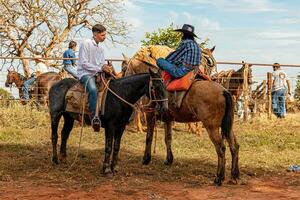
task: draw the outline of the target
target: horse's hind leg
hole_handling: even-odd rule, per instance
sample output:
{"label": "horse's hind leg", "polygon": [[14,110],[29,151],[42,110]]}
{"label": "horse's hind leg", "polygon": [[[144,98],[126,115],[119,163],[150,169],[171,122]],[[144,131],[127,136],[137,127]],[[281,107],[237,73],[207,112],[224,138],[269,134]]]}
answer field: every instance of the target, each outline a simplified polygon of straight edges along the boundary
{"label": "horse's hind leg", "polygon": [[155,118],[153,113],[148,113],[146,116],[147,125],[147,129],[146,144],[144,153],[143,162],[144,165],[148,165],[150,163],[151,159],[151,149],[153,138],[153,134],[155,123]]}
{"label": "horse's hind leg", "polygon": [[74,119],[66,114],[64,116],[64,124],[63,128],[61,132],[61,145],[60,150],[59,159],[61,162],[65,160],[67,155],[66,150],[67,141],[74,124]]}
{"label": "horse's hind leg", "polygon": [[240,175],[239,168],[238,160],[239,154],[239,145],[233,132],[233,130],[230,134],[229,138],[227,138],[227,141],[229,145],[231,153],[232,158],[231,175],[232,180],[234,184],[236,184],[238,179]]}
{"label": "horse's hind leg", "polygon": [[165,122],[165,143],[167,150],[167,155],[166,159],[164,163],[166,165],[171,165],[173,162],[173,155],[171,147],[172,141],[172,123],[170,122]]}
{"label": "horse's hind leg", "polygon": [[225,178],[225,152],[226,148],[224,143],[224,139],[219,130],[219,128],[207,128],[208,133],[210,138],[214,145],[218,156],[218,163],[217,172],[217,176],[214,181],[215,184],[219,186],[221,185]]}
{"label": "horse's hind leg", "polygon": [[52,135],[51,140],[52,138],[52,145],[53,149],[52,162],[56,164],[58,164],[57,148],[57,144],[58,136],[57,132],[60,118],[61,118],[61,115],[60,115],[56,113],[55,114],[51,113],[51,123]]}

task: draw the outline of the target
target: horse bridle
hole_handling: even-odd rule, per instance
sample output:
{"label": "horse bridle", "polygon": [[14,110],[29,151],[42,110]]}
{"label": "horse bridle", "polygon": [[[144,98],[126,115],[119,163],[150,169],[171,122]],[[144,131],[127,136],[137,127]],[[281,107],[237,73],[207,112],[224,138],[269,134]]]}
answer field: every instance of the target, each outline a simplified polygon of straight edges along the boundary
{"label": "horse bridle", "polygon": [[[149,89],[149,93],[150,101],[145,105],[135,105],[129,102],[120,96],[110,88],[108,84],[109,82],[110,81],[106,82],[103,76],[103,74],[100,75],[100,76],[103,83],[105,87],[106,88],[114,95],[119,99],[125,103],[130,106],[135,110],[143,110],[146,108],[151,106],[153,102],[154,103],[163,102],[168,101],[168,98],[162,99],[157,99],[156,96],[154,88],[152,87],[153,85],[153,81],[161,81],[163,84],[163,79],[161,78],[152,78],[150,75]],[[147,112],[154,112],[158,110],[159,109],[153,108],[150,109],[152,110]],[[153,96],[154,98],[151,97]]]}

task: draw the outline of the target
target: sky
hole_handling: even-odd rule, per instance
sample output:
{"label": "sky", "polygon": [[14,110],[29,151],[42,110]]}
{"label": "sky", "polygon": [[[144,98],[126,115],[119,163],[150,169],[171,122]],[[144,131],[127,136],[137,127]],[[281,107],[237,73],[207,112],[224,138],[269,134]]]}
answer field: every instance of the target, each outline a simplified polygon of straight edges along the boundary
{"label": "sky", "polygon": [[[208,48],[216,45],[216,49],[214,55],[217,61],[239,62],[243,61],[255,63],[270,63],[278,62],[282,64],[300,64],[300,19],[299,15],[300,7],[300,1],[296,0],[188,0],[125,0],[124,7],[126,11],[125,20],[132,25],[129,36],[131,45],[128,47],[106,45],[107,47],[106,55],[110,58],[120,58],[123,52],[130,57],[141,47],[140,41],[144,38],[146,32],[152,32],[158,30],[158,28],[166,28],[172,23],[177,27],[181,27],[186,23],[195,26],[195,32],[200,38],[199,42],[203,41],[205,38],[209,38]],[[259,81],[264,80],[266,71],[272,71],[270,67],[266,68],[256,67],[253,73]],[[300,68],[285,68],[289,76],[295,80]],[[234,68],[235,66],[218,65],[219,71],[223,69]]]}
{"label": "sky", "polygon": [[159,28],[167,28],[172,22],[175,26],[180,27],[185,23],[190,24],[195,26],[195,32],[203,41],[206,37],[210,39],[208,47],[216,45],[215,57],[219,61],[239,61],[271,63],[276,62],[291,64],[300,64],[300,32],[300,19],[299,15],[300,5],[300,1],[294,0],[287,0],[283,1],[275,0],[178,0],[126,0],[124,5],[127,13],[125,19],[128,23],[132,24],[130,36],[131,47],[125,48],[117,48],[106,51],[108,57],[120,57],[122,51],[131,57],[140,47],[140,41],[144,38],[145,32],[151,32],[155,31]]}

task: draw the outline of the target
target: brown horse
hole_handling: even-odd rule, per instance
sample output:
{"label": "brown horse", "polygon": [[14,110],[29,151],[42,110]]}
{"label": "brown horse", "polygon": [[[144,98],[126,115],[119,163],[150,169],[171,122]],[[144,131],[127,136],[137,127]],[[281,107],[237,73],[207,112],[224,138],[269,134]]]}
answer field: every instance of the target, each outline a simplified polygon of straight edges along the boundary
{"label": "brown horse", "polygon": [[[233,183],[237,183],[240,174],[238,162],[239,145],[232,130],[233,120],[233,102],[232,97],[228,91],[218,83],[211,81],[195,81],[185,96],[179,109],[174,107],[172,104],[169,104],[169,113],[163,116],[162,119],[165,123],[165,142],[167,150],[167,154],[165,164],[167,165],[171,165],[173,161],[173,155],[171,147],[172,139],[172,121],[189,123],[190,122],[197,122],[201,121],[206,129],[218,155],[218,160],[217,173],[214,182],[217,185],[221,185],[225,178],[225,148],[224,139],[226,139],[229,145],[232,157],[231,176]],[[155,113],[146,113],[147,127],[146,145],[143,160],[143,164],[147,165],[151,160],[151,149],[153,137],[153,132],[155,124]],[[150,66],[150,68],[156,68],[134,57],[128,62],[128,68],[125,75],[146,72]],[[214,59],[210,57],[204,57],[207,63],[212,63]],[[211,53],[213,50],[205,49]],[[161,116],[156,118],[161,119]]]}
{"label": "brown horse", "polygon": [[[248,68],[246,69],[246,65],[244,63],[243,66],[239,69],[236,71],[234,70],[222,71],[219,73],[213,75],[212,78],[215,81],[219,83],[225,87],[234,97],[236,99],[238,99],[241,95],[242,94],[244,81],[248,81],[248,85],[252,84],[252,72],[251,65],[248,65]],[[245,74],[244,75],[245,69],[247,72],[246,76],[244,76]]]}
{"label": "brown horse", "polygon": [[[47,72],[38,76],[36,80],[36,83],[34,87],[35,88],[34,92],[37,98],[37,103],[44,105],[44,104],[48,102],[48,92],[51,86],[59,80],[61,80],[61,76],[57,73],[53,72]],[[20,99],[23,99],[23,91],[24,81],[25,83],[26,79],[24,76],[17,72],[13,70],[8,70],[7,78],[5,84],[6,87],[10,87],[14,83],[18,89],[19,91],[19,95]],[[31,92],[31,94],[31,99],[33,96]]]}
{"label": "brown horse", "polygon": [[15,84],[19,91],[19,98],[22,99],[23,97],[23,88],[24,82],[26,79],[24,76],[17,72],[13,70],[8,70],[8,72],[5,84],[6,87],[11,87],[13,83]]}
{"label": "brown horse", "polygon": [[37,76],[36,84],[35,89],[36,87],[36,92],[38,100],[39,103],[43,105],[48,105],[48,98],[49,100],[48,94],[51,87],[57,82],[62,79],[60,75],[58,73],[54,72],[47,72],[45,73],[40,74],[42,75]]}

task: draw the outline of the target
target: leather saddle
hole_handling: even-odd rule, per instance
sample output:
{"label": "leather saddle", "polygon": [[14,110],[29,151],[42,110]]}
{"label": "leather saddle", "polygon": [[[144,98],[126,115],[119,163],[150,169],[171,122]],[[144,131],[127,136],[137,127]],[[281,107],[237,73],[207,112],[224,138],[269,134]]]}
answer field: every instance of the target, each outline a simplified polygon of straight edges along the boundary
{"label": "leather saddle", "polygon": [[[65,97],[66,103],[66,111],[81,114],[86,114],[90,115],[91,113],[89,110],[88,96],[88,92],[86,91],[85,90],[84,86],[78,81],[76,84],[69,89]],[[96,75],[96,83],[98,90],[98,94],[97,105],[99,113],[99,114],[104,115],[105,109],[105,102],[107,93],[107,89],[101,79],[101,75],[108,86],[111,78],[107,78],[103,73]]]}
{"label": "leather saddle", "polygon": [[190,88],[194,82],[204,80],[212,81],[209,75],[205,74],[200,65],[199,68],[197,68],[184,76],[178,79],[173,79],[172,81],[172,77],[167,73],[165,71],[163,75],[164,83],[165,83],[167,87],[168,97],[169,102],[171,106],[177,108],[178,110],[181,106],[183,99]]}

